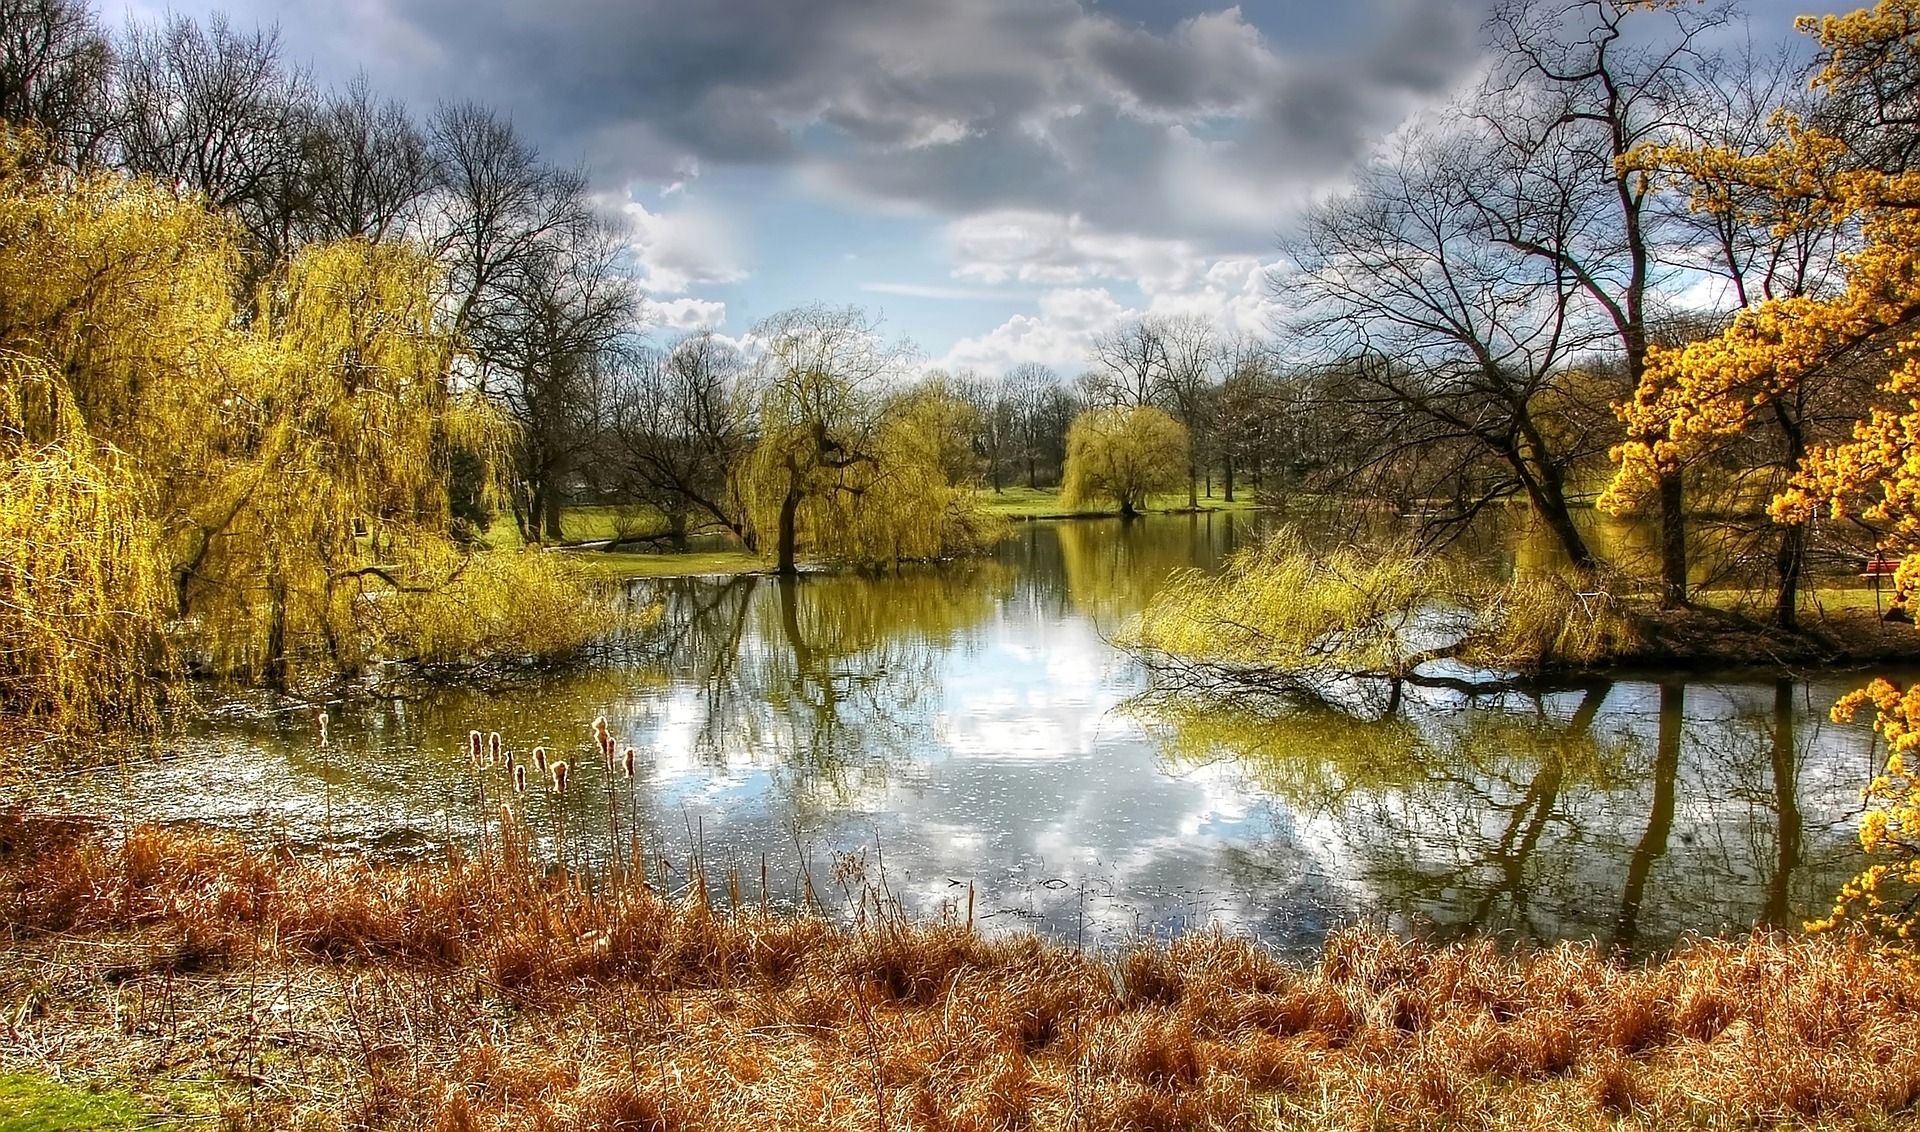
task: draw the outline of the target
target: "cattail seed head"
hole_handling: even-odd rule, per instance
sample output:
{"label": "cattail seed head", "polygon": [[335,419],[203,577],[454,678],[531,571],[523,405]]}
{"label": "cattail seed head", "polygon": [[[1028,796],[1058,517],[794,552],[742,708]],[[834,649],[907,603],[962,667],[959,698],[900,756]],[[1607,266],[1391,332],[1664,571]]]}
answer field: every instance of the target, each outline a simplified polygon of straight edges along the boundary
{"label": "cattail seed head", "polygon": [[569,770],[568,764],[563,760],[558,760],[552,763],[550,770],[554,791],[558,793],[565,793]]}
{"label": "cattail seed head", "polygon": [[499,732],[495,731],[489,734],[488,739],[488,750],[497,758],[501,752],[502,746],[502,740]]}
{"label": "cattail seed head", "polygon": [[622,760],[623,770],[626,778],[630,780],[634,777],[636,753],[635,747],[629,746],[624,749]]}
{"label": "cattail seed head", "polygon": [[468,747],[470,760],[476,763],[479,761],[482,751],[482,734],[476,729],[470,730]]}
{"label": "cattail seed head", "polygon": [[517,793],[524,793],[526,788],[526,769],[524,764],[518,764],[513,767],[514,788]]}
{"label": "cattail seed head", "polygon": [[318,745],[323,748],[328,745],[329,735],[329,726],[328,717],[324,708],[316,712],[315,721]]}
{"label": "cattail seed head", "polygon": [[537,772],[544,773],[548,770],[547,750],[544,746],[536,746],[531,753]]}

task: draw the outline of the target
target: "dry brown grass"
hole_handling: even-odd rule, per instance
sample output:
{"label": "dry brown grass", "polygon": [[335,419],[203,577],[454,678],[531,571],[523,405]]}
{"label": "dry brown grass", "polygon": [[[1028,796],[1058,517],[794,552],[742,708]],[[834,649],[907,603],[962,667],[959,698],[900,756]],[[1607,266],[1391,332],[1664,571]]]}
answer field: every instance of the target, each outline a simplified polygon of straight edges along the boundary
{"label": "dry brown grass", "polygon": [[158,1070],[225,1079],[232,1126],[477,1130],[1060,1129],[1853,1127],[1910,1125],[1920,1082],[1920,975],[1847,940],[1770,937],[1700,942],[1657,964],[1627,967],[1581,945],[1515,957],[1485,942],[1434,948],[1358,929],[1335,935],[1314,967],[1292,966],[1247,940],[1206,935],[1089,956],[1027,936],[986,938],[955,922],[915,923],[871,910],[859,926],[660,897],[636,881],[592,892],[499,854],[447,864],[377,867],[354,861],[297,861],[199,833],[142,827],[118,845],[88,824],[15,815],[0,820],[0,909],[9,937],[0,1000],[21,1004],[0,1036],[7,1059],[135,1077]]}

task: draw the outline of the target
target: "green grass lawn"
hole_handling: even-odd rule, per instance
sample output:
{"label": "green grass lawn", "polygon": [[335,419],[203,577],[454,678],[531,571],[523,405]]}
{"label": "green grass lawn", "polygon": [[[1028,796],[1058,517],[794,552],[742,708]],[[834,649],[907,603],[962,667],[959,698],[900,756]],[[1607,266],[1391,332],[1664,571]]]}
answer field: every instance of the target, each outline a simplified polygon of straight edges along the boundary
{"label": "green grass lawn", "polygon": [[[610,552],[584,548],[566,552],[587,569],[611,578],[646,578],[733,575],[769,570],[771,561],[739,550],[703,550],[683,552],[624,550]],[[643,536],[666,531],[665,519],[655,508],[622,508],[600,504],[565,508],[560,522],[566,543],[596,542],[611,539],[625,526],[629,534]],[[497,549],[516,550],[524,545],[511,514],[498,514],[486,534],[486,543]]]}
{"label": "green grass lawn", "polygon": [[0,1132],[97,1132],[157,1128],[163,1126],[147,1116],[137,1098],[124,1090],[110,1089],[94,1092],[35,1071],[0,1072]]}
{"label": "green grass lawn", "polygon": [[[626,508],[604,505],[585,505],[563,509],[561,521],[562,535],[565,542],[588,542],[608,540],[619,534],[624,523],[630,535],[641,537],[664,532],[667,528],[665,517],[655,508],[649,506]],[[499,549],[515,549],[523,544],[511,512],[501,512],[496,515],[486,534],[487,543]]]}
{"label": "green grass lawn", "polygon": [[[683,552],[605,551],[581,549],[567,552],[595,572],[613,578],[644,578],[737,575],[770,570],[770,560],[739,550],[706,550]],[[562,515],[562,534],[569,544],[613,539],[624,524],[629,533],[648,534],[665,530],[665,520],[657,510],[596,505],[567,508]],[[1049,517],[1104,517],[1117,515],[1117,510],[1101,506],[1071,508],[1063,505],[1058,488],[1010,487],[999,493],[983,490],[979,495],[987,509],[1015,520]],[[1200,496],[1199,508],[1214,511],[1252,511],[1257,505],[1253,487],[1239,487],[1234,502],[1226,502],[1217,485],[1214,497]],[[511,515],[500,514],[487,531],[486,542],[497,549],[516,549],[523,545]],[[1148,513],[1185,511],[1187,502],[1185,491],[1151,495],[1145,509]]]}
{"label": "green grass lawn", "polygon": [[615,578],[644,578],[736,575],[771,570],[771,561],[742,551],[693,551],[681,553],[637,553],[583,550],[571,553],[581,564],[596,572]]}
{"label": "green grass lawn", "polygon": [[[1877,604],[1874,590],[1864,582],[1856,585],[1838,584],[1836,580],[1802,593],[1800,608],[1808,612],[1823,611],[1830,614],[1860,609],[1874,610]],[[1763,614],[1772,608],[1772,594],[1731,590],[1695,590],[1691,598],[1698,603],[1720,609],[1737,610],[1750,614]],[[1878,601],[1879,608],[1883,610],[1890,604],[1893,591],[1890,581],[1883,582]]]}
{"label": "green grass lawn", "polygon": [[[979,497],[990,511],[1015,519],[1028,519],[1058,517],[1097,517],[1118,515],[1117,509],[1106,503],[1075,508],[1064,505],[1058,488],[1007,487],[1001,492],[982,490]],[[1258,507],[1254,488],[1237,486],[1235,501],[1225,501],[1220,487],[1216,484],[1214,496],[1208,497],[1202,490],[1197,505],[1203,510],[1226,511],[1250,511]],[[1150,496],[1144,509],[1148,512],[1185,511],[1187,504],[1187,493],[1183,490]]]}

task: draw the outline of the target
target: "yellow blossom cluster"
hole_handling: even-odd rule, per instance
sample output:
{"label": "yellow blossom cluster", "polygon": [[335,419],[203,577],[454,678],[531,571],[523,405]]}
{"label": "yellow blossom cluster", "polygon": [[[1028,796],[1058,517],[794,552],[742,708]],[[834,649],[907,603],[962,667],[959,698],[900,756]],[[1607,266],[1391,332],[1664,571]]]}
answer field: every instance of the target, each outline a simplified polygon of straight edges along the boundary
{"label": "yellow blossom cluster", "polygon": [[[1900,559],[1895,588],[1904,595],[1920,587],[1920,174],[1875,154],[1904,151],[1901,119],[1913,108],[1887,105],[1887,91],[1907,89],[1920,69],[1920,0],[1885,0],[1847,15],[1800,19],[1798,28],[1816,38],[1824,60],[1813,86],[1829,109],[1804,121],[1782,116],[1780,142],[1758,155],[1714,148],[1654,147],[1632,155],[1635,164],[1677,177],[1692,190],[1694,208],[1769,226],[1781,240],[1816,229],[1846,240],[1840,286],[1762,301],[1740,311],[1723,334],[1652,353],[1644,382],[1620,411],[1632,440],[1615,450],[1618,471],[1601,505],[1625,510],[1662,475],[1682,468],[1713,446],[1748,429],[1762,410],[1839,366],[1855,366],[1872,373],[1874,392],[1859,403],[1849,439],[1811,447],[1770,511],[1780,523],[1803,523],[1820,516],[1862,520],[1879,532],[1880,549]],[[1905,763],[1920,744],[1920,690],[1876,681],[1835,705],[1836,720],[1869,708],[1888,749],[1887,766],[1864,791],[1869,807],[1859,830],[1863,848],[1880,858],[1846,886],[1825,926],[1849,917],[1905,941],[1918,921],[1913,900],[1888,898],[1893,887],[1920,888],[1920,795]]]}

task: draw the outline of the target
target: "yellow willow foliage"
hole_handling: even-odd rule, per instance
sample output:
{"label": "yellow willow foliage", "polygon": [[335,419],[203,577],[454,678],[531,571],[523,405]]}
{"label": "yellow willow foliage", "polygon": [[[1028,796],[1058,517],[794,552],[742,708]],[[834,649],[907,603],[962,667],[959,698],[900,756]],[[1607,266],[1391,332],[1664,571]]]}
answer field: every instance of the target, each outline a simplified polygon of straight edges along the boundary
{"label": "yellow willow foliage", "polygon": [[40,361],[0,352],[0,707],[59,731],[80,732],[106,726],[150,724],[155,708],[153,675],[168,663],[160,634],[170,605],[154,527],[139,507],[137,486],[123,456],[94,443],[62,382]]}
{"label": "yellow willow foliage", "polygon": [[1587,587],[1556,573],[1531,573],[1519,576],[1500,589],[1475,600],[1479,627],[1462,659],[1490,667],[1534,671],[1559,666],[1589,666],[1614,661],[1645,646],[1645,634],[1610,593]]}
{"label": "yellow willow foliage", "polygon": [[[1005,533],[1006,521],[981,507],[975,483],[957,478],[947,426],[961,407],[944,395],[928,393],[893,404],[873,428],[859,432],[832,420],[800,416],[791,405],[775,404],[762,412],[762,437],[739,474],[751,521],[765,548],[776,528],[782,501],[790,483],[797,483],[803,497],[798,514],[799,545],[820,556],[863,567],[935,559],[984,550]],[[845,416],[858,413],[843,396],[807,398],[841,406]]]}
{"label": "yellow willow foliage", "polygon": [[1410,548],[1315,550],[1297,529],[1284,528],[1230,558],[1220,574],[1191,570],[1176,573],[1146,606],[1127,637],[1131,644],[1203,665],[1312,678],[1346,675],[1404,676],[1425,661],[1444,655],[1495,668],[1534,672],[1557,666],[1593,664],[1616,657],[1641,643],[1638,630],[1608,594],[1584,592],[1563,577],[1530,574],[1492,591],[1463,577],[1440,558]]}
{"label": "yellow willow foliage", "polygon": [[1152,492],[1174,489],[1184,483],[1190,442],[1185,428],[1166,412],[1152,407],[1097,409],[1079,415],[1069,428],[1062,491],[1063,502],[1070,507],[1080,507],[1093,502],[1110,501],[1129,515],[1139,510]]}
{"label": "yellow willow foliage", "polygon": [[181,421],[205,422],[236,391],[227,387],[226,358],[243,337],[235,328],[234,287],[241,265],[236,224],[151,182],[102,171],[77,171],[47,164],[38,135],[0,126],[0,347],[42,358],[61,376],[94,437],[106,438],[150,469],[182,470],[199,464],[210,440],[206,429],[180,429]]}
{"label": "yellow willow foliage", "polygon": [[1192,569],[1176,572],[1150,601],[1126,637],[1131,644],[1205,665],[1263,670],[1309,677],[1351,674],[1404,675],[1429,642],[1423,613],[1451,600],[1450,573],[1438,559],[1398,547],[1382,552],[1346,547],[1316,553],[1297,529],[1284,528],[1231,557],[1219,575]]}
{"label": "yellow willow foliage", "polygon": [[[233,225],[201,204],[139,178],[50,167],[32,133],[0,128],[0,347],[44,360],[89,442],[73,450],[121,452],[128,504],[156,534],[180,643],[197,667],[276,681],[359,670],[371,662],[422,653],[418,638],[391,633],[366,612],[382,586],[397,608],[465,574],[449,536],[448,477],[454,453],[471,453],[490,469],[503,468],[511,434],[501,415],[477,396],[457,393],[449,377],[452,345],[434,303],[440,268],[423,250],[403,243],[348,241],[307,247],[262,287],[250,319],[233,302],[242,278]],[[517,587],[537,596],[550,614],[534,639],[596,631],[596,619],[580,616],[581,588],[567,617],[549,599],[564,576],[550,563],[515,557],[486,560],[473,572],[461,607],[470,611],[484,594],[500,608],[483,611],[465,638],[473,651],[504,648],[492,626],[519,616]],[[439,630],[427,654],[449,657],[458,635]]]}
{"label": "yellow willow foliage", "polygon": [[266,289],[244,348],[228,351],[224,403],[212,429],[215,450],[194,469],[204,490],[170,492],[181,513],[172,545],[185,605],[200,628],[199,648],[219,669],[287,679],[315,661],[326,671],[355,671],[386,653],[356,604],[372,585],[421,590],[452,574],[443,561],[448,552],[447,460],[455,444],[491,453],[505,443],[505,427],[497,413],[448,391],[450,343],[437,325],[432,299],[438,268],[421,252],[405,245],[345,241],[306,249]]}
{"label": "yellow willow foliage", "polygon": [[521,552],[493,551],[467,555],[441,542],[414,560],[409,574],[417,584],[400,589],[360,576],[337,592],[348,595],[347,607],[367,660],[402,660],[429,666],[462,666],[477,663],[521,663],[567,656],[612,631],[652,623],[661,615],[657,607],[617,616],[611,604],[594,596],[582,567],[561,553],[532,549]]}

